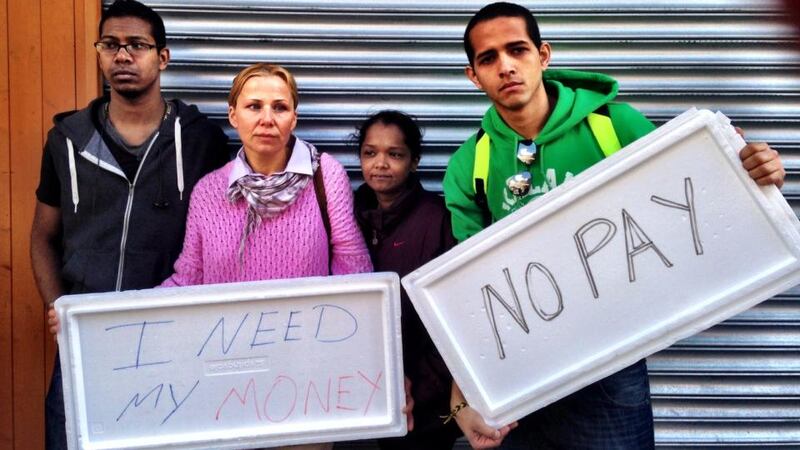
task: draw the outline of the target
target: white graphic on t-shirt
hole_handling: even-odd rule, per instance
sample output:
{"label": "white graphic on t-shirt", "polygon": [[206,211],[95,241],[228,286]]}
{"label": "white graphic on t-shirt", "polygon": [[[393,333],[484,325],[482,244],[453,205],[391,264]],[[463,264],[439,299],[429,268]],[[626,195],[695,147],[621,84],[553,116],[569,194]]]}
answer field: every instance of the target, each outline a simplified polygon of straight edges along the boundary
{"label": "white graphic on t-shirt", "polygon": [[[507,189],[503,189],[503,202],[501,206],[505,211],[514,211],[529,201],[546,193],[558,186],[556,172],[554,168],[548,168],[545,174],[545,179],[540,186],[532,186],[529,192],[525,195],[521,197],[515,196]],[[565,172],[564,181],[560,184],[563,184],[571,180],[575,176],[570,172]],[[519,201],[528,197],[533,197],[524,202]]]}

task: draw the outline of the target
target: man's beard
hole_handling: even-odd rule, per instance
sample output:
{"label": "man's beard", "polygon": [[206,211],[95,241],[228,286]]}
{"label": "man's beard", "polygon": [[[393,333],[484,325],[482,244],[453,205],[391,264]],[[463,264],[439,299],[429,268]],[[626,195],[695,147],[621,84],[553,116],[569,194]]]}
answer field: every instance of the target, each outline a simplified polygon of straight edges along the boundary
{"label": "man's beard", "polygon": [[153,80],[149,84],[143,85],[136,83],[122,83],[115,89],[112,84],[112,89],[123,98],[130,101],[137,100],[146,95],[157,81]]}
{"label": "man's beard", "polygon": [[138,99],[144,95],[145,90],[141,89],[122,89],[120,90],[116,90],[117,93],[128,100],[134,100]]}

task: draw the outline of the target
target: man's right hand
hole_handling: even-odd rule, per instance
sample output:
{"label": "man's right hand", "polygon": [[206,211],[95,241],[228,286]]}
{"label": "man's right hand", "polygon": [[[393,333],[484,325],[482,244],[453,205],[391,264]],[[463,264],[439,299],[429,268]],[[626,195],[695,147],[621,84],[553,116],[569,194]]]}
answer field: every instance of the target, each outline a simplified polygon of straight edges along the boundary
{"label": "man's right hand", "polygon": [[52,304],[47,308],[47,317],[48,329],[55,339],[58,332],[60,328],[59,320],[57,315]]}
{"label": "man's right hand", "polygon": [[459,427],[467,438],[473,449],[486,449],[498,447],[511,430],[517,427],[517,422],[512,423],[499,429],[496,429],[486,424],[480,414],[469,406],[467,406],[459,412],[455,419]]}
{"label": "man's right hand", "polygon": [[[475,410],[467,405],[455,414],[455,421],[469,442],[473,449],[486,449],[498,447],[511,430],[517,427],[517,422],[512,423],[499,429],[496,429],[486,424],[481,415]],[[465,401],[463,394],[454,380],[451,387],[451,407]]]}

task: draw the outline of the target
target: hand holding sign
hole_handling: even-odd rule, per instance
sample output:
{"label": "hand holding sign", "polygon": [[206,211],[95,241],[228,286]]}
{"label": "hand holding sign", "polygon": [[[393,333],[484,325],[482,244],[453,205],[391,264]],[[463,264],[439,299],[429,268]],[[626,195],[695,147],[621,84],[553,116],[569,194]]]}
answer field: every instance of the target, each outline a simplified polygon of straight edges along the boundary
{"label": "hand holding sign", "polygon": [[[454,418],[473,449],[488,449],[500,446],[510,431],[517,427],[517,421],[497,429],[486,424],[482,417],[478,412],[467,405],[458,411]],[[451,404],[461,405],[466,404],[462,392],[455,382],[452,385]]]}
{"label": "hand holding sign", "polygon": [[54,308],[51,304],[47,309],[46,313],[49,333],[50,332],[55,340],[58,337],[56,336],[60,329],[59,320]]}
{"label": "hand holding sign", "polygon": [[786,173],[777,151],[773,150],[765,143],[749,143],[739,152],[739,156],[742,161],[742,165],[752,179],[758,184],[764,186],[775,185],[780,189],[783,185],[784,179]]}

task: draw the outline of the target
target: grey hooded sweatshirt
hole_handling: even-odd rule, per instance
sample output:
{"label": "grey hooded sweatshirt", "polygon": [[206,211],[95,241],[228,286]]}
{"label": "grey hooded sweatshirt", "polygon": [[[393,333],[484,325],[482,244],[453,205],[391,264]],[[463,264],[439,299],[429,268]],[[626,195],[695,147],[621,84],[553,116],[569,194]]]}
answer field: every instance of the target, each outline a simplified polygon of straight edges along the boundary
{"label": "grey hooded sweatshirt", "polygon": [[108,136],[99,122],[99,110],[108,99],[100,97],[83,110],[60,114],[54,118],[55,126],[50,130],[44,150],[40,183],[37,195],[39,201],[61,209],[62,223],[62,275],[66,292],[71,294],[149,288],[157,285],[172,273],[172,266],[180,252],[184,236],[186,215],[191,191],[196,182],[207,173],[224,164],[228,155],[225,134],[194,107],[177,100],[170,101],[172,110],[139,158],[138,169],[128,178],[113,154],[121,153],[112,138]]}

